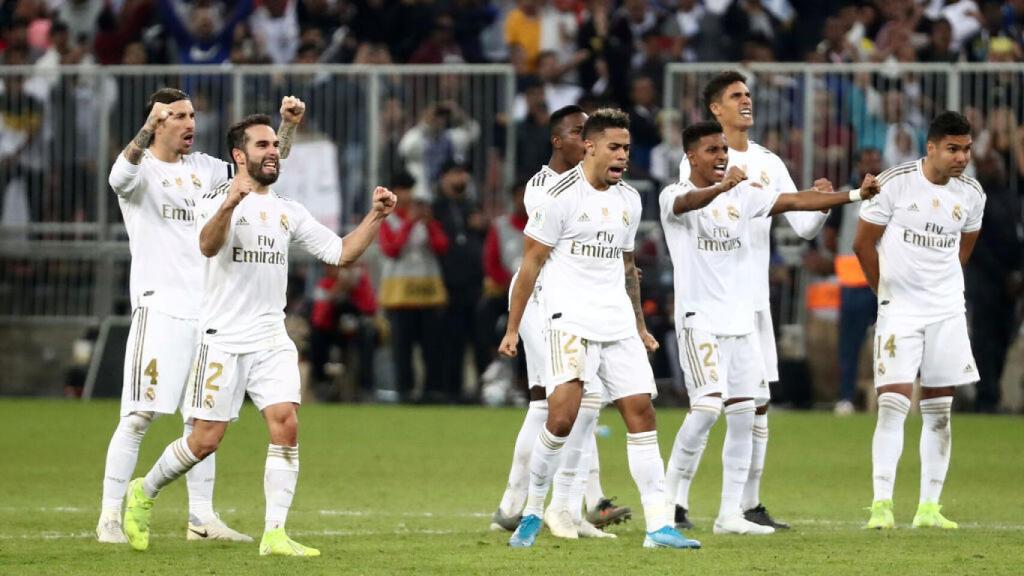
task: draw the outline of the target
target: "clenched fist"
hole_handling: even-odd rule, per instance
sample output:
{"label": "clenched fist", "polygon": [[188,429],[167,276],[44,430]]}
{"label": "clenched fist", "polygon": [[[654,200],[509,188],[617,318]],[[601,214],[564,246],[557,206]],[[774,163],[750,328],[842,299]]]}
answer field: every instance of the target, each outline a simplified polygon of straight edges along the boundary
{"label": "clenched fist", "polygon": [[743,181],[747,180],[747,176],[743,170],[736,166],[731,166],[728,170],[721,184],[727,192]]}
{"label": "clenched fist", "polygon": [[294,124],[301,123],[305,110],[305,103],[300,99],[290,95],[283,98],[281,103],[280,114],[283,122]]}

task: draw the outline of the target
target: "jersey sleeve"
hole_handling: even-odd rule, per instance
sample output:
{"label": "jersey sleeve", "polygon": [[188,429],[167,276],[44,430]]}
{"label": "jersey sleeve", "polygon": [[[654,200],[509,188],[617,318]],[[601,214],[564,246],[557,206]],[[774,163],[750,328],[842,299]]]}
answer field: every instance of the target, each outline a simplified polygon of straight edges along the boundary
{"label": "jersey sleeve", "polygon": [[671,185],[666,187],[659,196],[660,213],[663,222],[685,224],[685,214],[674,214],[674,204],[676,199],[689,193],[693,188],[680,183]]}
{"label": "jersey sleeve", "polygon": [[962,232],[968,233],[975,232],[981,229],[985,205],[987,201],[987,198],[983,193],[968,213]]}
{"label": "jersey sleeve", "polygon": [[537,207],[530,213],[528,222],[524,232],[528,236],[550,247],[554,247],[561,237],[564,230],[571,204],[571,191],[567,190],[545,203]]}
{"label": "jersey sleeve", "polygon": [[141,164],[133,164],[126,159],[122,153],[118,153],[117,157],[112,167],[108,177],[108,182],[113,191],[119,196],[126,198],[132,194],[138,187],[141,181],[140,173],[142,168]]}
{"label": "jersey sleeve", "polygon": [[218,189],[207,193],[199,197],[196,201],[195,214],[197,234],[201,232],[206,223],[213,217],[227,198],[225,185],[222,184]]}
{"label": "jersey sleeve", "polygon": [[639,226],[642,214],[642,203],[640,199],[639,194],[630,192],[628,198],[629,221],[627,227],[627,232],[623,242],[623,250],[627,252],[633,252],[635,248],[635,241]]}
{"label": "jersey sleeve", "polygon": [[892,217],[895,203],[894,197],[897,193],[898,189],[895,183],[891,181],[882,185],[880,193],[874,197],[862,203],[860,211],[860,218],[870,223],[883,226],[888,225]]}
{"label": "jersey sleeve", "polygon": [[197,152],[197,160],[203,167],[206,173],[206,177],[209,183],[209,187],[212,191],[230,180],[233,176],[234,167],[233,165],[218,158]]}
{"label": "jersey sleeve", "polygon": [[744,204],[744,212],[751,215],[751,217],[768,217],[780,194],[776,189],[772,190],[749,184],[744,182],[738,185],[742,187],[740,191],[740,196],[743,200]]}
{"label": "jersey sleeve", "polygon": [[295,227],[292,237],[292,241],[323,262],[334,265],[340,262],[342,254],[342,238],[314,218],[304,206],[294,203],[290,212],[295,222]]}

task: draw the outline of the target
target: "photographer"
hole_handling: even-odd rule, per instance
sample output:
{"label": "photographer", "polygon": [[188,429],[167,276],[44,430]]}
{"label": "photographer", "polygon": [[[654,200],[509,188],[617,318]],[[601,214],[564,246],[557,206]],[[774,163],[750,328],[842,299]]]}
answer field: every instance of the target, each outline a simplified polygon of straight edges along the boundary
{"label": "photographer", "polygon": [[447,162],[464,160],[467,156],[469,147],[477,141],[480,135],[480,126],[453,101],[447,100],[428,106],[419,123],[403,135],[398,147],[398,151],[405,163],[406,170],[417,180],[416,197],[427,197],[441,174],[441,169]]}

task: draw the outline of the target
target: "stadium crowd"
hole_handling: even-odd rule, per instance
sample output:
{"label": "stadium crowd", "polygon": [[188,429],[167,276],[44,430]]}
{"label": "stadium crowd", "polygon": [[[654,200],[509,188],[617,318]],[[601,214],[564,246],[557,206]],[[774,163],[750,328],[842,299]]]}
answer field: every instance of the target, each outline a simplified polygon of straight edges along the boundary
{"label": "stadium crowd", "polygon": [[[470,347],[475,381],[501,380],[505,367],[493,361],[515,258],[509,248],[526,222],[519,183],[502,206],[481,201],[479,175],[495,172],[470,164],[469,148],[489,145],[502,157],[503,140],[483,141],[481,122],[516,123],[516,180],[534,174],[550,155],[547,121],[551,111],[577,102],[588,111],[609,103],[629,112],[632,141],[630,178],[655,191],[676,180],[682,155],[681,128],[704,117],[697,86],[685,86],[674,109],[662,109],[666,64],[673,62],[732,62],[877,63],[888,63],[1019,62],[1024,60],[1024,1],[962,0],[528,0],[508,1],[460,0],[0,0],[0,63],[34,66],[33,75],[5,75],[0,97],[0,192],[19,180],[25,185],[29,221],[89,221],[95,216],[90,114],[97,87],[82,79],[48,73],[55,65],[238,64],[447,64],[509,62],[516,68],[517,94],[512,118],[476,118],[454,99],[438,100],[418,118],[403,113],[401,99],[390,95],[384,106],[382,172],[399,198],[399,208],[380,233],[380,268],[296,270],[292,311],[308,330],[307,354],[314,383],[337,379],[338,349],[349,352],[342,364],[356,366],[358,388],[367,396],[377,388],[374,349],[390,342],[394,379],[409,388],[414,379],[413,347],[422,347],[425,370],[421,399],[440,402],[477,401],[482,388],[463,396],[463,358]],[[898,77],[867,71],[830,79],[815,88],[816,123],[802,127],[802,85],[767,74],[753,78],[757,141],[782,156],[796,182],[827,176],[838,189],[872,172],[923,156],[926,125],[947,99],[947,87],[924,74]],[[988,194],[984,231],[966,275],[974,345],[982,376],[975,405],[986,411],[998,406],[999,375],[1018,326],[1022,260],[1020,194],[1024,192],[1024,80],[1020,73],[983,70],[967,74],[960,102],[974,129],[974,172]],[[651,233],[638,250],[651,326],[671,335],[671,281],[659,235]],[[808,248],[802,263],[814,275],[831,276],[842,252],[843,222],[837,214],[820,242]],[[366,141],[366,135],[332,127],[313,106],[308,123],[337,142]],[[816,152],[812,175],[804,175],[800,131],[813,129]],[[403,300],[392,286],[412,270],[421,285],[416,301]],[[112,135],[114,147],[129,140],[143,115],[138,102],[134,119]],[[281,86],[308,99],[325,81]],[[373,184],[348,177],[342,193],[356,195]],[[656,373],[668,377],[672,363],[665,355],[656,360]],[[358,146],[348,146],[338,162],[361,158]],[[208,152],[217,154],[222,131],[213,129]],[[774,276],[781,291],[795,282],[782,271]],[[341,79],[329,94],[355,93]],[[68,140],[82,144],[67,154]],[[838,399],[855,400],[847,389]],[[398,389],[404,400],[413,390]]]}

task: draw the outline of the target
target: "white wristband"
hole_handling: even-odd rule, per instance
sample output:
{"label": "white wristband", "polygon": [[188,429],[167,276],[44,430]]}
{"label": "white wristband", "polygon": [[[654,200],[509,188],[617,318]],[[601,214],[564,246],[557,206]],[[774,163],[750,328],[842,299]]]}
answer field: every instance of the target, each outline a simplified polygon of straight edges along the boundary
{"label": "white wristband", "polygon": [[849,198],[851,203],[858,202],[862,200],[861,191],[858,187],[858,189],[854,189],[849,192]]}

